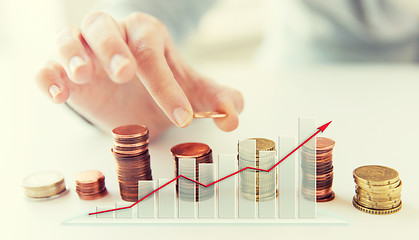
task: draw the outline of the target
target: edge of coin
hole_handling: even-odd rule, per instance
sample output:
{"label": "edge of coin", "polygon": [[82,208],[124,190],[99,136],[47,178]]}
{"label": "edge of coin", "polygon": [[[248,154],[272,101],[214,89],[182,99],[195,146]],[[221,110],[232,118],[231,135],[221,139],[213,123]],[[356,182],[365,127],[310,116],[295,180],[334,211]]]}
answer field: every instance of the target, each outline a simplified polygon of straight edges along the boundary
{"label": "edge of coin", "polygon": [[356,202],[355,198],[353,198],[352,203],[355,208],[361,211],[369,214],[378,215],[387,215],[399,212],[401,210],[402,206],[402,202],[400,202],[399,206],[396,207],[392,209],[384,210],[379,210],[371,209],[364,207],[360,205]]}

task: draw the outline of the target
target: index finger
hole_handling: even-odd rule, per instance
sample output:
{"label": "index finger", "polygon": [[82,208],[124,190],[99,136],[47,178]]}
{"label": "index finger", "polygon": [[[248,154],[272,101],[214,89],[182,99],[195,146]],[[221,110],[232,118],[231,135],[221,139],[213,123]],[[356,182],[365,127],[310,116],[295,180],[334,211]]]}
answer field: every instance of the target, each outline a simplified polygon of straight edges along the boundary
{"label": "index finger", "polygon": [[192,120],[192,107],[183,90],[179,85],[166,61],[165,53],[166,31],[162,24],[152,17],[144,14],[133,14],[125,20],[124,24],[127,35],[127,41],[137,63],[137,75],[151,96],[172,122],[181,127],[189,125]]}

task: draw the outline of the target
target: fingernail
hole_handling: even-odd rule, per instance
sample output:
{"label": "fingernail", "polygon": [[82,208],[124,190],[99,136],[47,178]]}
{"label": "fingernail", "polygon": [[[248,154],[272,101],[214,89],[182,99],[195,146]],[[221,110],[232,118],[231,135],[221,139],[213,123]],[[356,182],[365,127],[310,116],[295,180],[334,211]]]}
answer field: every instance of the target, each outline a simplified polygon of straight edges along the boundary
{"label": "fingernail", "polygon": [[74,57],[70,58],[69,63],[69,69],[72,74],[74,74],[77,69],[81,66],[85,65],[85,62],[81,57],[77,56],[72,56]]}
{"label": "fingernail", "polygon": [[56,96],[60,93],[61,93],[61,92],[60,88],[57,85],[53,84],[55,85],[51,85],[49,89],[49,92],[53,100],[55,100]]}
{"label": "fingernail", "polygon": [[123,56],[118,54],[116,54],[111,58],[110,67],[111,72],[113,76],[117,75],[120,70],[124,67],[129,64],[129,60]]}
{"label": "fingernail", "polygon": [[178,126],[181,127],[185,127],[187,123],[188,123],[191,117],[191,113],[190,113],[183,108],[179,107],[180,108],[176,108],[173,113]]}

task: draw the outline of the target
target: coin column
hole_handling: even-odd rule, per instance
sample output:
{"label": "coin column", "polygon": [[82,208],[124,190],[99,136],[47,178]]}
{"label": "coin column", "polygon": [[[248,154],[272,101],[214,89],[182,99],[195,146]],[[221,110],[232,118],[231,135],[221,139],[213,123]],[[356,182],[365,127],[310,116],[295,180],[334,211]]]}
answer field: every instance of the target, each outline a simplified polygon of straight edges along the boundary
{"label": "coin column", "polygon": [[[199,164],[204,163],[213,163],[212,150],[209,146],[203,143],[192,142],[188,143],[184,143],[173,146],[171,149],[172,154],[174,158],[175,168],[175,176],[179,176],[179,158],[195,158],[196,162],[195,171],[195,179],[197,180],[203,178],[209,177],[207,172],[203,172],[204,175],[200,176]],[[199,197],[199,185],[195,183],[195,187],[196,191],[195,194],[196,202],[210,198],[212,195],[208,195]],[[176,191],[179,191],[178,181],[176,181]]]}
{"label": "coin column", "polygon": [[113,129],[114,142],[114,146],[112,150],[117,164],[117,172],[121,198],[126,201],[133,202],[138,201],[138,180],[152,180],[152,173],[150,165],[150,157],[148,149],[149,137],[149,132],[147,127],[139,125],[128,125]]}
{"label": "coin column", "polygon": [[353,199],[353,205],[357,209],[367,213],[379,215],[389,214],[397,212],[402,208],[401,193],[402,183],[396,170],[384,166],[372,165],[360,167],[354,170],[353,175],[356,186],[355,191],[356,193]]}
{"label": "coin column", "polygon": [[[316,147],[315,151],[314,150],[309,147],[305,146],[302,147],[302,158],[301,165],[303,172],[303,182],[302,189],[303,193],[307,195],[312,196],[310,188],[312,182],[316,180],[316,202],[326,202],[331,201],[335,198],[335,194],[332,190],[333,180],[333,149],[335,145],[335,141],[329,138],[321,137],[316,137]],[[316,174],[315,176],[311,174],[314,170],[315,169]],[[313,155],[314,151],[315,152],[315,157],[314,159]],[[316,159],[315,162],[312,160]]]}
{"label": "coin column", "polygon": [[[240,188],[242,192],[244,197],[251,200],[253,199],[252,195],[256,194],[256,202],[269,200],[275,198],[278,194],[277,190],[273,191],[273,188],[276,188],[276,171],[272,171],[266,174],[262,174],[258,171],[255,173],[247,172],[240,175],[242,180]],[[251,138],[247,140],[256,140],[256,168],[269,169],[276,163],[270,160],[275,159],[270,157],[264,158],[259,156],[259,151],[275,151],[274,155],[276,153],[275,142],[271,140],[267,139],[259,138]],[[238,157],[239,165],[244,167],[253,166],[249,159],[252,159],[247,150],[239,146],[238,147]],[[255,187],[252,183],[251,178],[252,174],[256,174],[256,187],[256,191],[252,191]]]}

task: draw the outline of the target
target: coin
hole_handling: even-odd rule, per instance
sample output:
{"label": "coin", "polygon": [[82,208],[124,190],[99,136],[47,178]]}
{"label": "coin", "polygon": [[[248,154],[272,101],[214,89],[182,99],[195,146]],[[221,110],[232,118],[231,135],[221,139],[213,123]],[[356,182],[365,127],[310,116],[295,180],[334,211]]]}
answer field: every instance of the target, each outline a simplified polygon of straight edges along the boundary
{"label": "coin", "polygon": [[359,182],[363,182],[370,185],[385,185],[392,184],[398,181],[399,179],[399,175],[397,171],[393,169],[383,166],[373,165],[369,165],[367,166],[363,166],[358,168],[353,171],[353,175],[355,179]]}
{"label": "coin", "polygon": [[34,173],[26,177],[22,181],[22,187],[24,188],[24,192],[25,196],[29,199],[42,200],[51,199],[60,196],[64,195],[67,191],[65,184],[64,177],[60,173],[52,171],[45,171],[41,172]]}
{"label": "coin", "polygon": [[[332,200],[335,198],[335,194],[332,190],[333,180],[333,155],[332,153],[335,146],[335,141],[329,138],[323,137],[316,137],[316,146],[314,150],[314,143],[312,146],[304,145],[301,151],[301,167],[303,172],[302,176],[302,191],[304,196],[311,199],[315,193],[317,202],[327,202]],[[316,191],[313,190],[313,186],[315,186]]]}
{"label": "coin", "polygon": [[80,199],[87,200],[91,200],[98,199],[106,195],[107,191],[105,185],[105,178],[102,172],[95,170],[87,170],[77,174],[75,177],[76,187],[76,191]]}
{"label": "coin", "polygon": [[[175,175],[179,177],[179,168],[180,170],[179,161],[180,158],[195,158],[195,179],[210,178],[210,173],[206,172],[200,172],[199,164],[204,163],[213,163],[212,150],[207,144],[195,142],[190,142],[188,143],[183,143],[175,145],[171,148],[171,152],[174,158],[175,166]],[[189,196],[185,193],[191,193],[187,190],[195,187],[195,201],[203,200],[207,199],[212,196],[212,192],[210,188],[206,188],[199,190],[199,185],[195,183],[188,181],[182,181],[181,187],[180,189],[179,179],[176,182],[176,189],[179,194],[179,192],[183,193],[180,196],[183,200],[194,201],[193,195]],[[192,173],[193,169],[182,169],[183,173],[190,171]]]}
{"label": "coin", "polygon": [[401,191],[402,183],[396,170],[387,167],[375,165],[369,165],[367,166],[363,166],[358,168],[353,171],[354,182],[356,183],[355,190],[355,195],[353,198],[353,205],[359,210],[373,214],[384,214],[393,213],[399,211],[401,207]]}
{"label": "coin", "polygon": [[193,115],[194,118],[223,118],[227,117],[227,115],[226,113],[214,112],[195,112]]}
{"label": "coin", "polygon": [[210,147],[208,145],[201,143],[194,142],[190,142],[188,143],[184,143],[176,145],[171,148],[172,155],[178,158],[182,158],[182,157],[186,158],[190,158],[201,157],[208,153],[210,151]]}
{"label": "coin", "polygon": [[356,193],[363,195],[374,197],[383,198],[387,197],[391,197],[400,196],[401,194],[401,186],[399,189],[398,187],[396,192],[395,190],[397,189],[394,189],[383,192],[373,192],[366,190],[363,189],[358,186],[356,186],[355,189]]}
{"label": "coin", "polygon": [[145,135],[148,134],[148,129],[146,126],[140,125],[124,125],[126,126],[121,126],[116,128],[112,130],[112,132],[115,138],[137,138]]}
{"label": "coin", "polygon": [[[259,202],[262,201],[266,201],[275,198],[278,194],[276,187],[277,174],[276,171],[266,172],[247,170],[240,173],[239,177],[240,179],[240,189],[241,193],[245,198]],[[238,144],[238,158],[239,170],[250,166],[263,169],[268,169],[275,164],[276,154],[275,142],[269,139],[261,138],[250,138],[246,140],[255,140],[256,153],[253,149],[247,149]],[[270,151],[270,153],[266,154],[261,157],[260,152],[262,151]]]}
{"label": "coin", "polygon": [[363,205],[358,204],[355,198],[353,198],[352,202],[354,207],[361,211],[371,214],[378,215],[385,215],[395,213],[401,210],[402,206],[402,202],[396,207],[392,209],[387,209],[382,210],[376,209],[372,209],[361,206]]}
{"label": "coin", "polygon": [[127,125],[118,127],[112,130],[114,138],[112,151],[117,164],[117,173],[121,198],[126,201],[135,202],[138,200],[138,180],[152,180],[152,174],[150,162],[150,157],[148,148],[149,142],[149,131],[147,127],[142,125]]}

